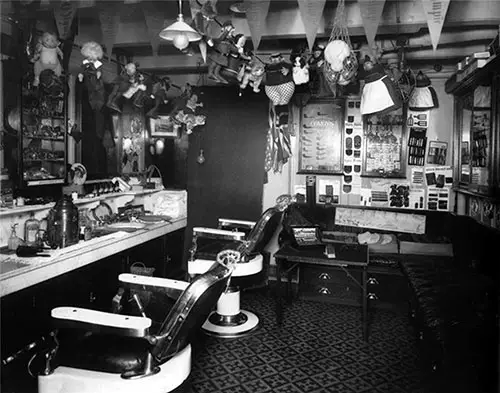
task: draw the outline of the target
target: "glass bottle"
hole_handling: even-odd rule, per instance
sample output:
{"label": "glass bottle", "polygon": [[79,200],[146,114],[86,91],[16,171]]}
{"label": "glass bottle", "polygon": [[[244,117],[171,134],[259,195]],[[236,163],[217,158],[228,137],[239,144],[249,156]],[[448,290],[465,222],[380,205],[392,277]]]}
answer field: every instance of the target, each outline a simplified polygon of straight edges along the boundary
{"label": "glass bottle", "polygon": [[16,227],[18,224],[16,223],[11,226],[11,234],[8,240],[8,249],[11,250],[15,251],[20,244],[22,244],[22,239],[19,238],[16,233]]}
{"label": "glass bottle", "polygon": [[34,217],[34,213],[31,213],[31,215],[29,219],[25,221],[24,235],[24,239],[26,244],[30,246],[32,246],[37,245],[38,241],[38,234],[40,227],[40,221],[38,220]]}

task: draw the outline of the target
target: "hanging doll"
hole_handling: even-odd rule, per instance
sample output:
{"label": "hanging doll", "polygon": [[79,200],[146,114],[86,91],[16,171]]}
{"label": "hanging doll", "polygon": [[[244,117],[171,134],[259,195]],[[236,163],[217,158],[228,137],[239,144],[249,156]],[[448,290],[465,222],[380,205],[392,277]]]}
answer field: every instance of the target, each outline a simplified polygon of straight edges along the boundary
{"label": "hanging doll", "polygon": [[400,93],[395,85],[385,72],[383,66],[379,63],[374,63],[369,56],[365,56],[365,60],[363,64],[363,71],[361,75],[365,82],[362,93],[360,107],[361,115],[370,114],[385,114],[401,107],[402,105],[402,98]]}
{"label": "hanging doll", "polygon": [[241,69],[251,61],[252,57],[247,53],[245,49],[246,39],[245,35],[241,34],[237,34],[234,38],[234,42],[229,49],[228,66],[226,70],[229,74],[234,76],[235,79],[238,79],[238,75]]}
{"label": "hanging doll", "polygon": [[304,56],[300,54],[296,54],[291,56],[293,67],[293,80],[296,86],[298,85],[307,84],[309,81],[309,66]]}
{"label": "hanging doll", "polygon": [[312,54],[308,61],[309,68],[310,74],[310,89],[313,95],[319,97],[331,96],[332,93],[322,71],[324,63],[324,54],[325,46],[321,44],[315,44],[312,51]]}
{"label": "hanging doll", "polygon": [[166,78],[157,79],[153,84],[151,93],[150,98],[154,100],[154,106],[147,112],[146,116],[155,118],[158,114],[160,106],[168,103],[167,94],[168,91],[171,87],[171,81],[169,77],[164,77]]}
{"label": "hanging doll", "polygon": [[105,100],[105,93],[104,84],[102,78],[102,64],[101,60],[103,56],[103,49],[99,43],[91,41],[86,43],[82,46],[81,53],[85,58],[82,62],[82,70],[78,75],[79,82],[85,82],[88,93],[89,101],[90,105],[93,110],[99,110],[104,106]]}
{"label": "hanging doll", "polygon": [[232,46],[234,46],[234,27],[230,21],[225,21],[221,28],[221,33],[218,38],[209,40],[208,43],[211,48],[208,56],[209,60],[208,71],[208,78],[224,84],[230,83],[219,73],[223,67],[228,67],[229,63],[228,57]]}
{"label": "hanging doll", "polygon": [[287,105],[292,97],[295,90],[295,86],[293,79],[292,65],[285,61],[281,53],[276,53],[270,56],[270,64],[266,64],[265,88],[265,92],[274,105]]}
{"label": "hanging doll", "polygon": [[119,104],[120,97],[124,97],[127,99],[134,97],[133,105],[139,108],[143,107],[147,88],[145,84],[145,76],[137,70],[137,65],[134,63],[127,63],[124,68],[124,72],[117,78],[115,80],[113,89],[108,98],[107,105],[110,109],[121,112]]}
{"label": "hanging doll", "polygon": [[40,38],[37,44],[32,62],[34,62],[34,77],[33,86],[38,86],[40,81],[40,76],[41,72],[47,69],[52,70],[57,77],[60,77],[62,73],[62,67],[60,61],[60,57],[62,60],[63,52],[59,47],[60,43],[56,35],[46,31]]}

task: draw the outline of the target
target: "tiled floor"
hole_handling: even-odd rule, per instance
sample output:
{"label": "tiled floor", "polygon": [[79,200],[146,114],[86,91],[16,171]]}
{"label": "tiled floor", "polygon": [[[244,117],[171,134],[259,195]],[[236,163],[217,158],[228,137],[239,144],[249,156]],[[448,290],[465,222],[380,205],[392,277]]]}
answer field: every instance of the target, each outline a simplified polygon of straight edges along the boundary
{"label": "tiled floor", "polygon": [[[369,343],[362,341],[361,326],[361,310],[355,307],[300,300],[287,307],[283,327],[277,327],[275,316],[275,302],[268,290],[242,292],[242,304],[244,308],[257,312],[263,321],[262,328],[252,336],[235,339],[218,339],[199,333],[194,348],[193,367],[189,386],[185,388],[190,393],[410,393],[430,393],[457,392],[453,390],[434,390],[425,385],[425,377],[419,370],[417,350],[407,316],[403,311],[393,311],[377,309],[372,313]],[[2,391],[13,393],[36,393],[36,379],[24,378],[13,387],[2,386]]]}
{"label": "tiled floor", "polygon": [[434,391],[424,382],[425,377],[419,370],[417,351],[407,316],[401,311],[375,310],[372,315],[369,343],[364,343],[361,334],[361,310],[355,307],[299,300],[287,307],[283,327],[278,327],[275,320],[274,301],[267,293],[242,293],[243,307],[257,312],[263,320],[263,327],[252,336],[235,339],[200,338],[196,348],[191,381],[193,393],[210,393],[214,392],[233,393],[359,393],[363,392],[378,393],[426,393]]}

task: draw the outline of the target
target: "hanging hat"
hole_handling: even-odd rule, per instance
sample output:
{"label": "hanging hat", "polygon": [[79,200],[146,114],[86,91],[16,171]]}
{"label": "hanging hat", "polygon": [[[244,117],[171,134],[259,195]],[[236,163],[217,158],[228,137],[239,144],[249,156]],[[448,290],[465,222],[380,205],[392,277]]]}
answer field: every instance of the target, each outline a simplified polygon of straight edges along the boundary
{"label": "hanging hat", "polygon": [[439,107],[437,95],[434,89],[431,85],[430,79],[421,71],[419,71],[416,78],[416,86],[408,102],[408,109],[416,111],[421,111]]}

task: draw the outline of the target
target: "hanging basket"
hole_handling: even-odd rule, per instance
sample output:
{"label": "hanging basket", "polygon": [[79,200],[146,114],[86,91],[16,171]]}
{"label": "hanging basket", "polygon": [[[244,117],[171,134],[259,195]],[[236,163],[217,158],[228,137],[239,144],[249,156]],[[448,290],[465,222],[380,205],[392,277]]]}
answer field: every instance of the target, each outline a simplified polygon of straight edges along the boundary
{"label": "hanging basket", "polygon": [[337,85],[345,86],[354,80],[357,72],[358,64],[357,57],[353,50],[347,28],[345,10],[345,0],[339,0],[336,11],[332,31],[324,53],[323,73],[332,93],[336,94],[337,89]]}

